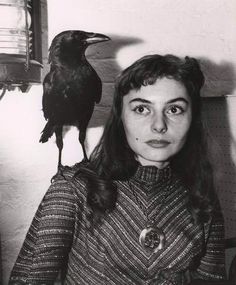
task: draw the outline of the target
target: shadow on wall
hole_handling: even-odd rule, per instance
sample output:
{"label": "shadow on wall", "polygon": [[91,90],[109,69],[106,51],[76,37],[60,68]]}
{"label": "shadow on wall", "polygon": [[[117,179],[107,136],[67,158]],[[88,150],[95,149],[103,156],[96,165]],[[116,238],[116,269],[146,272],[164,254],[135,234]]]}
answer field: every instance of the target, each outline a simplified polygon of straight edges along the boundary
{"label": "shadow on wall", "polygon": [[114,91],[114,82],[117,75],[121,72],[121,68],[116,60],[118,51],[124,47],[138,44],[142,42],[142,40],[138,38],[130,37],[126,37],[115,35],[109,35],[111,41],[104,43],[102,43],[96,46],[95,45],[88,48],[86,55],[89,61],[95,69],[100,77],[103,83],[103,95],[100,103],[95,106],[95,110],[90,122],[89,127],[96,127],[103,126],[108,116],[112,102]]}
{"label": "shadow on wall", "polygon": [[204,96],[211,97],[222,96],[230,94],[232,94],[235,89],[236,85],[236,78],[235,69],[232,63],[228,62],[224,62],[224,61],[219,64],[217,64],[205,58],[199,58],[200,64],[205,77],[205,84],[202,91],[202,95]]}
{"label": "shadow on wall", "polygon": [[223,96],[226,95],[233,94],[236,86],[235,75],[235,71],[233,65],[228,62],[223,62],[220,64],[216,64],[205,58],[199,60],[206,78],[206,81],[203,90],[203,96],[211,96],[203,98],[203,112],[204,124],[208,133],[208,140],[210,148],[210,154],[212,158],[216,188],[221,204],[224,213],[226,237],[236,237],[236,216],[235,210],[236,194],[234,190],[236,186],[236,173],[235,160],[233,156],[233,152],[236,152],[236,145],[233,143],[236,138],[232,132],[232,128],[233,124],[236,124],[233,120],[232,112],[228,109],[230,104],[236,110],[236,97],[232,96]]}

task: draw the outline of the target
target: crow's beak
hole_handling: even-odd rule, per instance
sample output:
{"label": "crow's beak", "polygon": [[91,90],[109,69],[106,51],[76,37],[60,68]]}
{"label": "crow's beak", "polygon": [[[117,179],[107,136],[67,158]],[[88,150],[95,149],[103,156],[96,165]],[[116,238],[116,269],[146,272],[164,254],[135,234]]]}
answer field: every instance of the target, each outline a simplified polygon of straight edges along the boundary
{"label": "crow's beak", "polygon": [[96,33],[87,33],[87,39],[86,37],[85,41],[88,45],[92,44],[106,41],[111,40],[108,36],[102,34]]}

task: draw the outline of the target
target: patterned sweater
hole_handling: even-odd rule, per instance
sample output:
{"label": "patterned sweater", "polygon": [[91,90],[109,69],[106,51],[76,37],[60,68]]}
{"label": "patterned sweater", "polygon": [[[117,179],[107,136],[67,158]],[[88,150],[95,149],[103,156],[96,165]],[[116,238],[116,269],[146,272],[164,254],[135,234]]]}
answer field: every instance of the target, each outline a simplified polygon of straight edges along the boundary
{"label": "patterned sweater", "polygon": [[[60,176],[52,183],[41,203],[33,220],[11,274],[10,284],[53,284],[60,270],[66,269],[65,285],[87,285],[137,285],[141,284],[174,285],[186,285],[191,278],[197,278],[209,280],[219,280],[224,279],[225,272],[224,261],[224,249],[223,242],[224,236],[223,219],[220,210],[207,224],[192,223],[191,216],[186,207],[188,191],[177,177],[171,172],[170,167],[160,170],[152,166],[139,166],[133,178],[129,181],[115,181],[118,188],[118,196],[116,207],[112,212],[105,215],[100,223],[96,225],[92,231],[88,224],[88,215],[89,211],[86,201],[87,190],[85,181],[79,177],[74,175],[78,165],[65,171],[64,178]],[[156,252],[147,250],[140,245],[139,240],[140,232],[146,227],[147,217],[155,219],[155,224],[164,231],[166,239],[164,248]]]}

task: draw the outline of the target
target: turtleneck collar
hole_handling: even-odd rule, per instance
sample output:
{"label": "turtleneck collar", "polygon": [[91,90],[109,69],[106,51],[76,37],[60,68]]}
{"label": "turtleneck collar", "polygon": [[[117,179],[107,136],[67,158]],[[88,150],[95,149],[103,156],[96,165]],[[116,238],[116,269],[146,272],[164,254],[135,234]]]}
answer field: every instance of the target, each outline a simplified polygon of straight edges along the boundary
{"label": "turtleneck collar", "polygon": [[141,182],[152,183],[162,182],[167,181],[171,178],[171,174],[172,174],[170,165],[168,165],[165,167],[161,169],[160,169],[155,166],[143,166],[139,164],[135,173],[133,177],[133,179],[137,180]]}

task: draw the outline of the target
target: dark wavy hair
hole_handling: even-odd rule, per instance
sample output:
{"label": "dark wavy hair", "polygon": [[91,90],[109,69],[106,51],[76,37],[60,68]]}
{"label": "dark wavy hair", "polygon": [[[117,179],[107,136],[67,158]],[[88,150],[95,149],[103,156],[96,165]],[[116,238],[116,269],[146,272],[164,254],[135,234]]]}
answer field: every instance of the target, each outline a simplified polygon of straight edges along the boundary
{"label": "dark wavy hair", "polygon": [[207,143],[204,134],[201,118],[201,102],[200,91],[204,83],[204,76],[196,59],[188,57],[183,59],[172,55],[167,55],[163,56],[155,54],[142,57],[124,70],[117,78],[115,85],[115,90],[113,103],[110,115],[105,126],[103,134],[99,142],[90,157],[90,162],[86,165],[82,165],[79,171],[86,179],[88,188],[87,202],[92,210],[92,215],[95,219],[107,211],[111,211],[115,206],[117,197],[117,190],[112,180],[127,180],[133,175],[137,167],[138,163],[135,158],[135,154],[128,145],[121,118],[123,98],[131,90],[138,90],[143,86],[151,85],[155,83],[157,79],[165,77],[179,81],[184,85],[191,100],[192,106],[192,120],[185,144],[181,150],[171,159],[171,165],[173,169],[182,179],[189,190],[189,200],[188,207],[194,220],[206,221],[210,216],[215,206],[216,198],[214,191],[212,169],[207,156]]}

